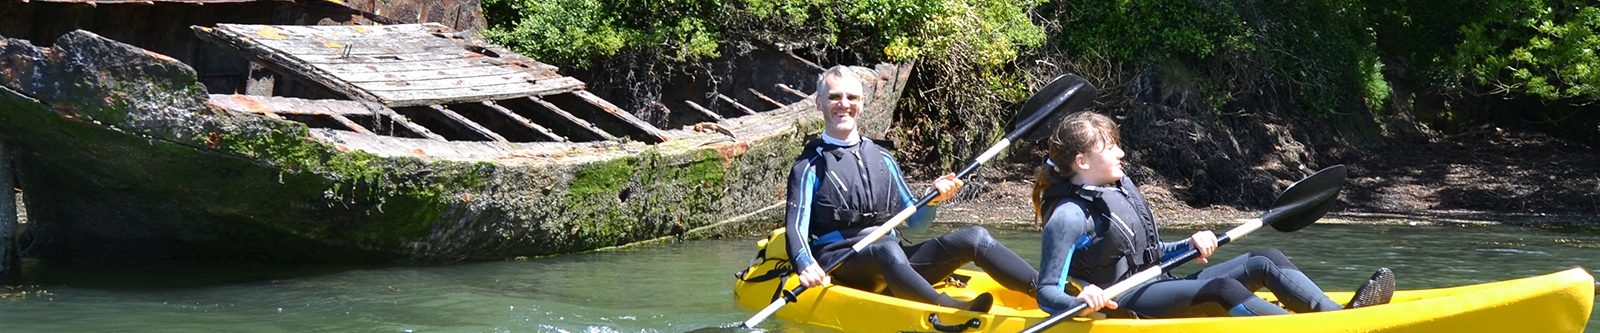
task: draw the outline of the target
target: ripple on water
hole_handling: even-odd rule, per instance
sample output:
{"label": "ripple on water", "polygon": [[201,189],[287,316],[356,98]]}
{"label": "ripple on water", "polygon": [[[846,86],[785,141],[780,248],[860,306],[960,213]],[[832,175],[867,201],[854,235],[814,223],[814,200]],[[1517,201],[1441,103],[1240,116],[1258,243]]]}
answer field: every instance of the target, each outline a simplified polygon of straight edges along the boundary
{"label": "ripple on water", "polygon": [[1495,248],[1491,249],[1477,249],[1477,251],[1482,252],[1498,253],[1507,254],[1521,254],[1532,255],[1551,256],[1551,254],[1547,252],[1534,250],[1527,250],[1507,248]]}

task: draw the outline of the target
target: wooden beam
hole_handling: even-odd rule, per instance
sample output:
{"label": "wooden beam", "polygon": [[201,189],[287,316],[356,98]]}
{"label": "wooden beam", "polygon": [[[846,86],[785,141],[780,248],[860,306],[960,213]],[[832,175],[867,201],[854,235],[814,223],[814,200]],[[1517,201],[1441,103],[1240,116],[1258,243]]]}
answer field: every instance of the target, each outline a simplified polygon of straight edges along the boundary
{"label": "wooden beam", "polygon": [[813,62],[795,55],[792,51],[785,51],[785,53],[792,58],[808,66],[820,71],[827,69]]}
{"label": "wooden beam", "polygon": [[570,113],[547,101],[534,97],[523,97],[516,100],[526,100],[541,106],[548,112],[555,116],[559,119],[563,119],[576,126],[581,132],[586,133],[603,140],[616,140],[616,137],[604,131],[592,124]]}
{"label": "wooden beam", "polygon": [[775,85],[778,89],[782,90],[802,99],[810,98],[811,94],[804,93],[785,84],[780,83]]}
{"label": "wooden beam", "polygon": [[645,137],[640,140],[651,143],[657,143],[669,140],[669,136],[663,131],[648,123],[643,121],[632,114],[589,92],[584,90],[576,90],[571,93],[588,103],[600,109],[605,113],[618,120],[625,125],[643,133]]}
{"label": "wooden beam", "polygon": [[692,108],[696,110],[703,116],[717,122],[720,122],[724,120],[724,118],[712,111],[694,102],[689,100],[683,101]]}
{"label": "wooden beam", "polygon": [[352,131],[363,134],[372,134],[374,133],[351,120],[337,113],[328,113],[324,115],[331,118],[337,122],[343,125]]}
{"label": "wooden beam", "polygon": [[376,113],[388,118],[392,122],[396,123],[409,130],[432,140],[441,141],[449,141],[446,138],[431,131],[425,127],[410,121],[408,118],[388,108],[380,108],[373,111]]}
{"label": "wooden beam", "polygon": [[775,108],[782,108],[786,106],[786,104],[780,102],[763,94],[756,90],[752,88],[747,88],[748,91],[759,99],[767,102]]}
{"label": "wooden beam", "polygon": [[537,133],[546,138],[556,142],[564,142],[569,141],[564,137],[560,136],[549,129],[537,124],[526,118],[492,101],[484,101],[480,103],[490,109],[502,115],[511,119],[516,123]]}
{"label": "wooden beam", "polygon": [[500,142],[509,142],[509,140],[498,134],[446,107],[441,105],[430,105],[429,107],[442,115],[467,129],[471,132],[478,135],[482,138]]}
{"label": "wooden beam", "polygon": [[725,102],[730,103],[731,105],[747,114],[752,115],[757,114],[756,111],[743,105],[730,97],[717,92],[716,97],[717,97]]}

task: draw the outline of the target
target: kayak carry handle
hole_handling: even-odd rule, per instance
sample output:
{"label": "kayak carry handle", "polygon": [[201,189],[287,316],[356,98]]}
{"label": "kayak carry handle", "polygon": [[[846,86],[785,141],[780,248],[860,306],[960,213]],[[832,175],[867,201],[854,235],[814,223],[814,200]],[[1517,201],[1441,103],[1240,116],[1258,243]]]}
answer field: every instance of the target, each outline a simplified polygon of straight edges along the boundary
{"label": "kayak carry handle", "polygon": [[969,329],[979,329],[981,326],[981,320],[977,318],[970,319],[963,323],[955,325],[944,325],[939,319],[937,313],[930,313],[927,320],[937,331],[954,333],[963,332]]}

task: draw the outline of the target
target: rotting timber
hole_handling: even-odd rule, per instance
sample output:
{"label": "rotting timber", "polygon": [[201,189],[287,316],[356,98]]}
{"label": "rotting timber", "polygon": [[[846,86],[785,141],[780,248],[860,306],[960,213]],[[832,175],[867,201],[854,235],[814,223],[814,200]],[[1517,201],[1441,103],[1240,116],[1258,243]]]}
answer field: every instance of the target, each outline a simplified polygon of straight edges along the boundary
{"label": "rotting timber", "polygon": [[[398,25],[303,29],[278,26],[287,41],[314,41],[329,47],[340,34],[409,29],[462,43],[454,50],[489,51],[539,77],[518,84],[569,83],[558,90],[444,99],[385,98],[371,87],[338,72],[319,69],[309,52],[271,52],[272,45],[229,44],[257,59],[252,68],[272,72],[280,82],[318,88],[335,99],[305,99],[276,96],[207,94],[190,66],[168,57],[82,31],[67,33],[45,48],[17,38],[0,40],[0,137],[11,145],[30,220],[25,254],[45,260],[88,261],[238,259],[289,262],[436,262],[560,254],[671,236],[779,205],[785,173],[803,138],[821,129],[813,98],[775,89],[766,96],[786,99],[785,106],[751,114],[736,109],[691,111],[723,118],[668,131],[627,123],[623,112],[583,91],[582,82],[554,74],[554,68],[442,32],[437,25]],[[880,65],[872,69],[856,67],[870,89],[867,124],[884,128],[910,69],[904,65]],[[344,60],[386,57],[351,48],[334,50]],[[217,29],[196,28],[203,37],[227,44],[229,36]],[[460,77],[462,83],[429,89],[446,93],[450,87],[471,86],[472,77]],[[235,32],[260,33],[268,26],[235,26]],[[408,53],[419,57],[449,57],[448,53]],[[591,110],[559,112],[576,104]],[[584,127],[573,121],[609,124]]]}

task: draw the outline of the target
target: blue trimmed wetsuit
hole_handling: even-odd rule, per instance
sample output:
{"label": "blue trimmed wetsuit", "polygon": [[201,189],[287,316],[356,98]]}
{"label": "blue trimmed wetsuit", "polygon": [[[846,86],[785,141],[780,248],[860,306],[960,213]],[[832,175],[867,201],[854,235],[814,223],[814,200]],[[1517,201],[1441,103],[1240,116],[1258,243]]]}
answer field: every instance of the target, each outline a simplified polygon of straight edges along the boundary
{"label": "blue trimmed wetsuit", "polygon": [[[825,137],[807,144],[804,152],[795,160],[788,182],[786,219],[788,253],[798,271],[816,263],[824,269],[850,252],[851,246],[915,201],[894,159],[887,150],[864,137],[853,143]],[[928,241],[903,246],[896,233],[891,233],[866,247],[830,274],[836,283],[873,292],[885,286],[889,294],[906,299],[959,308],[961,304],[934,290],[929,284],[942,280],[966,263],[974,262],[1007,288],[1027,292],[1037,274],[1027,262],[1000,244],[982,227],[975,226],[949,233]],[[911,216],[907,223],[913,230],[927,229],[936,213],[938,207],[930,205]]]}
{"label": "blue trimmed wetsuit", "polygon": [[[1042,309],[1052,314],[1059,313],[1077,305],[1079,301],[1069,293],[1068,276],[1104,289],[1145,269],[1158,266],[1161,261],[1181,255],[1192,247],[1187,240],[1161,243],[1154,220],[1147,203],[1128,177],[1123,177],[1116,187],[1083,186],[1067,183],[1055,185],[1044,192],[1044,214],[1049,217],[1043,231],[1041,273],[1035,283],[1037,301]],[[1195,305],[1212,304],[1220,306],[1234,316],[1285,314],[1285,310],[1253,295],[1253,291],[1264,287],[1273,292],[1288,309],[1301,313],[1342,309],[1341,305],[1332,301],[1277,249],[1263,249],[1244,254],[1181,278],[1165,275],[1131,289],[1115,298],[1121,309],[1140,316],[1163,318],[1188,316]]]}

